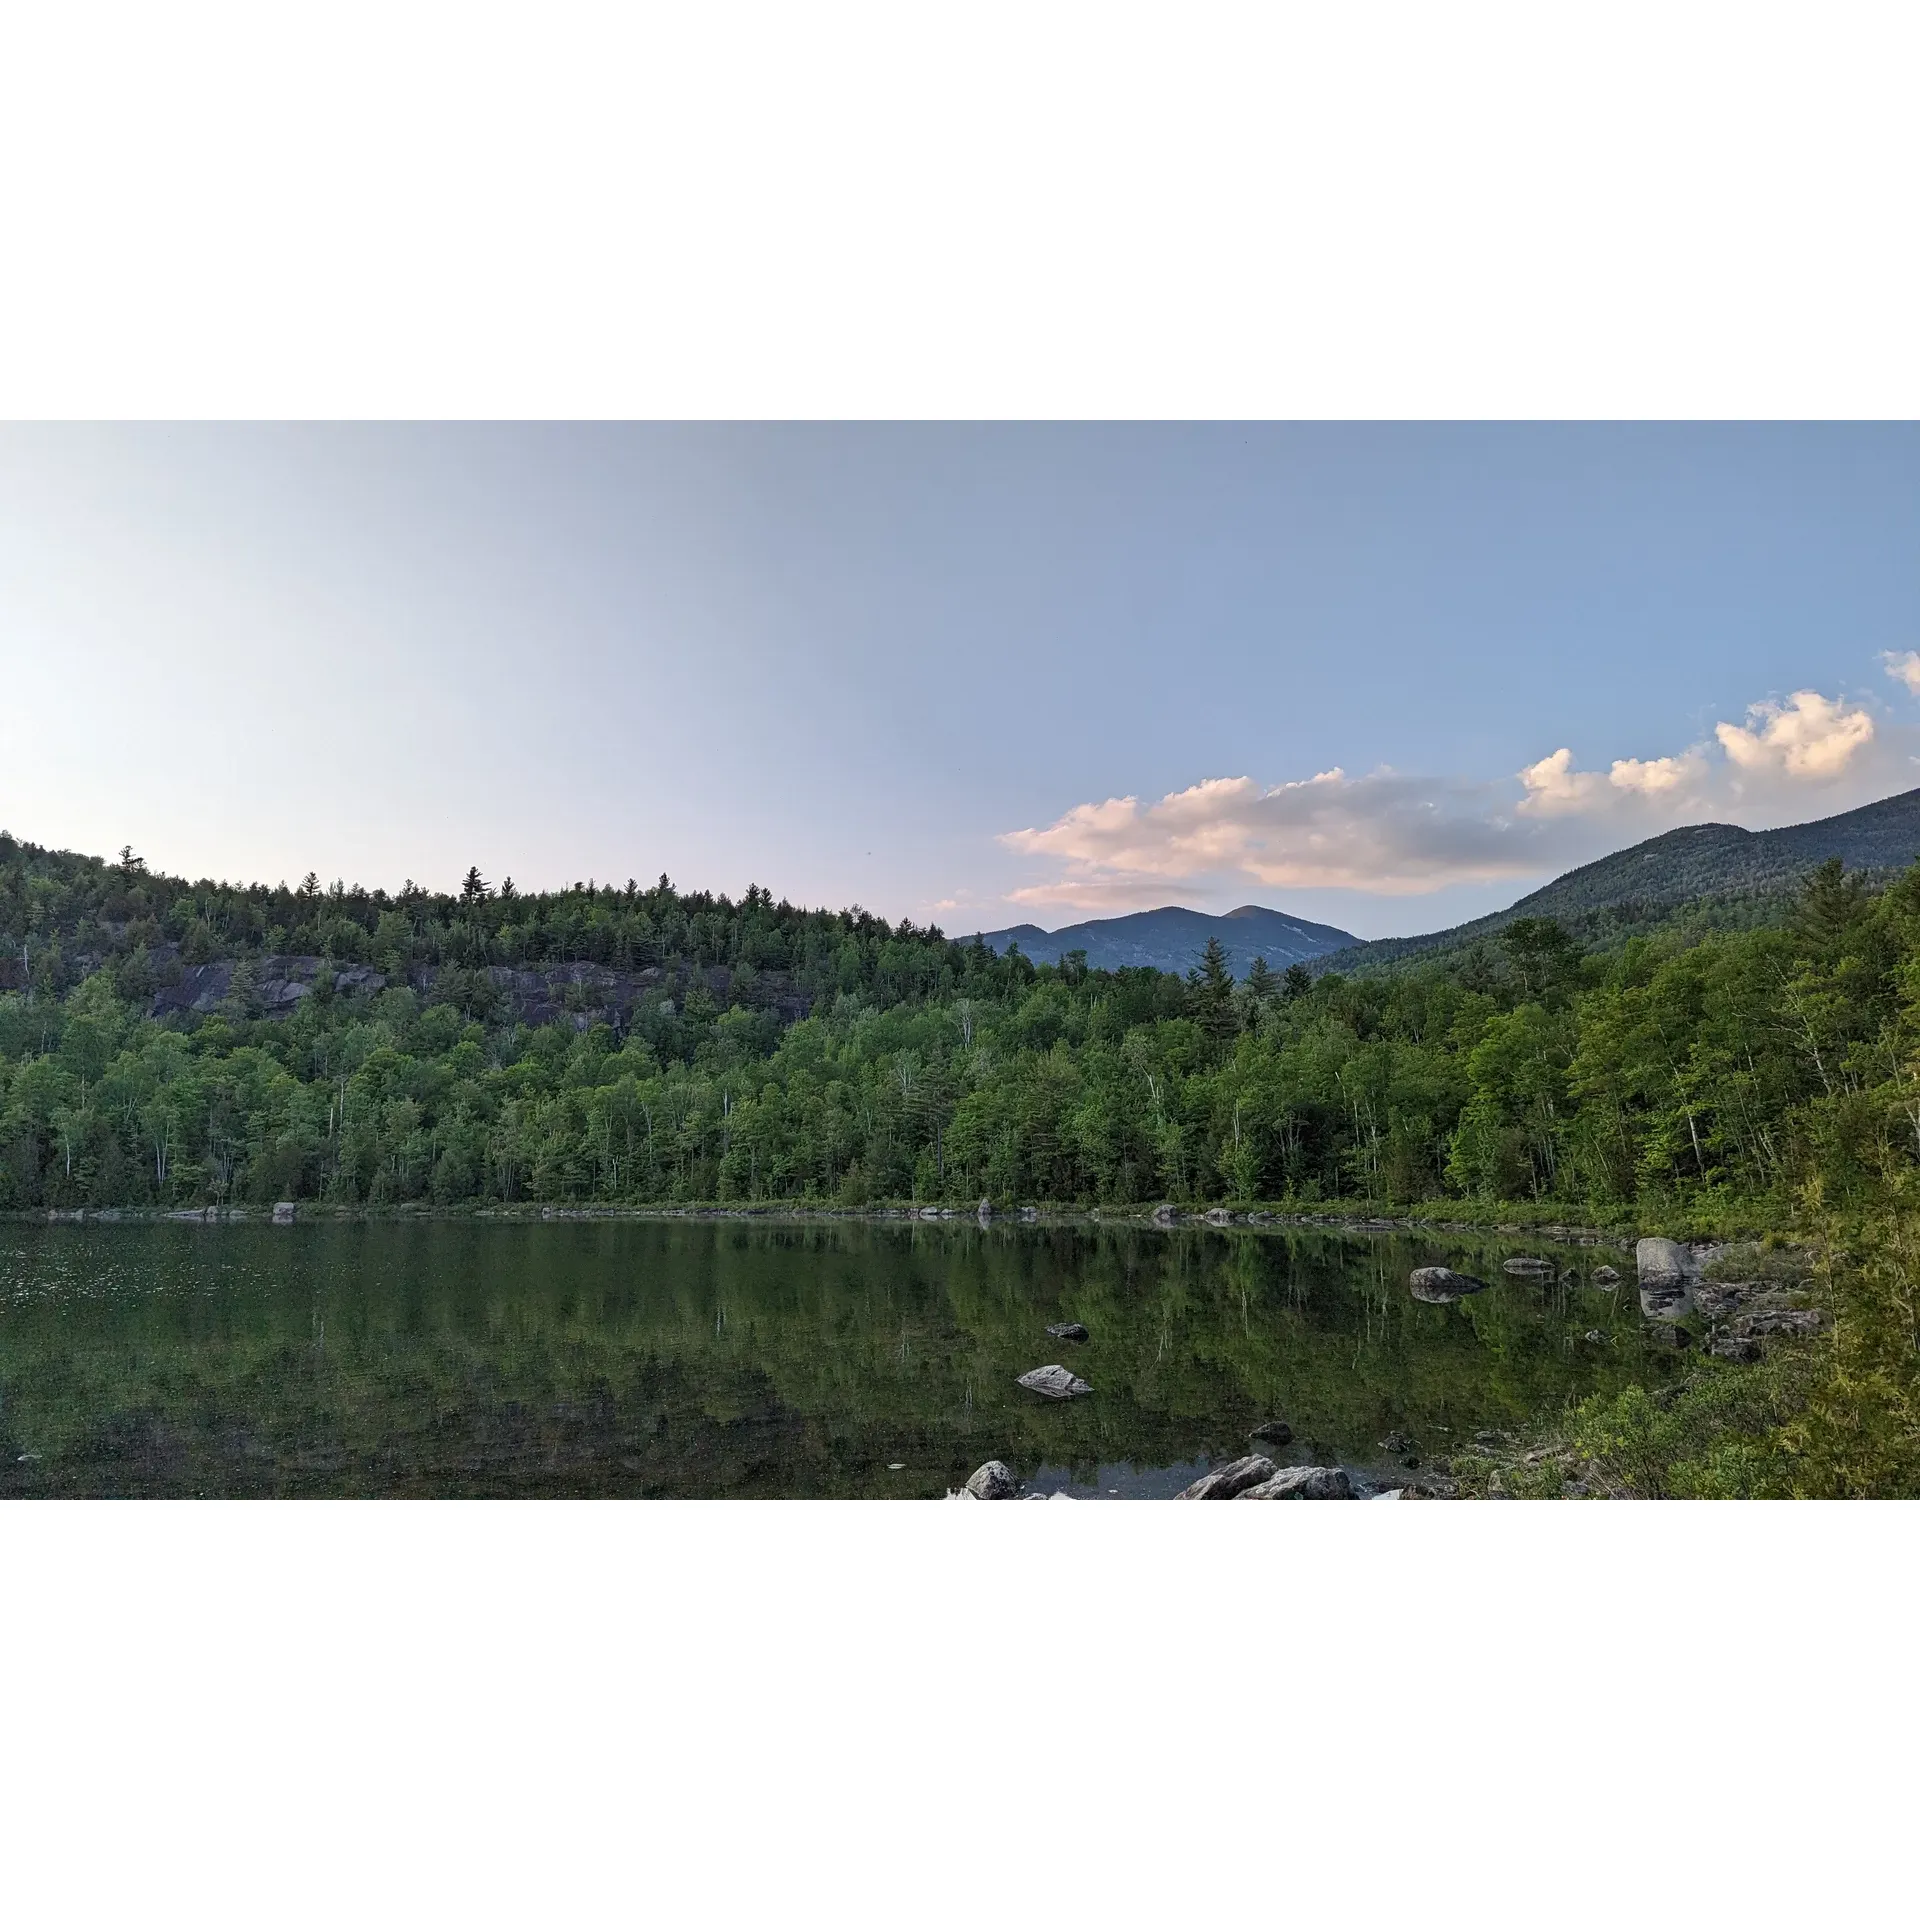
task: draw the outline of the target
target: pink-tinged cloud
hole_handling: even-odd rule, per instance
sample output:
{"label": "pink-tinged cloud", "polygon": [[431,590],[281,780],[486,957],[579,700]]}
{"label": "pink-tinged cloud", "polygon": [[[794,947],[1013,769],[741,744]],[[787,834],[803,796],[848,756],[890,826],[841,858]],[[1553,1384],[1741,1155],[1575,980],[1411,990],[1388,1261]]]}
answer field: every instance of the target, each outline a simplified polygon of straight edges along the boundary
{"label": "pink-tinged cloud", "polygon": [[1744,773],[1814,781],[1837,778],[1875,736],[1874,720],[1864,709],[1824,698],[1816,692],[1804,690],[1793,693],[1785,702],[1761,702],[1749,708],[1749,725],[1718,724],[1714,732],[1730,761]]}
{"label": "pink-tinged cloud", "polygon": [[1388,768],[1354,778],[1339,767],[1269,788],[1246,776],[1211,778],[1148,803],[1132,795],[1076,805],[1050,825],[1001,834],[1001,843],[1021,855],[1058,862],[1054,875],[1005,896],[1023,906],[1072,906],[1100,912],[1205,897],[1220,884],[1250,881],[1269,888],[1345,888],[1382,895],[1420,894],[1459,884],[1540,878],[1677,825],[1714,818],[1757,827],[1802,817],[1816,791],[1837,810],[1895,790],[1912,777],[1904,730],[1885,729],[1860,705],[1804,690],[1750,707],[1745,725],[1720,724],[1713,737],[1666,756],[1616,759],[1606,772],[1578,770],[1565,746],[1532,763],[1508,781],[1475,782],[1405,774]]}

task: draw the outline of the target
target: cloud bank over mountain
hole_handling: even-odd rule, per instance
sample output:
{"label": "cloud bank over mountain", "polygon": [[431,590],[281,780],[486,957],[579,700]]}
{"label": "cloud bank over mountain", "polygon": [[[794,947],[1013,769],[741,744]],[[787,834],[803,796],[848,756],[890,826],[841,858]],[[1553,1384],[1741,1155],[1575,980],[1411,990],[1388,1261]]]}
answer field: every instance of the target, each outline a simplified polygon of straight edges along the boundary
{"label": "cloud bank over mountain", "polygon": [[[1720,722],[1708,736],[1671,755],[1616,759],[1606,771],[1579,769],[1571,749],[1562,745],[1504,780],[1479,781],[1412,774],[1388,766],[1355,777],[1339,767],[1268,787],[1245,775],[1208,779],[1149,803],[1132,795],[1082,803],[1048,825],[999,835],[1002,846],[1053,865],[1053,873],[1006,896],[1027,907],[1066,906],[1096,911],[1203,898],[1221,885],[1249,882],[1272,888],[1340,888],[1378,895],[1424,894],[1454,885],[1535,879],[1670,828],[1709,819],[1762,828],[1852,807],[1913,785],[1920,730],[1866,703],[1805,688],[1752,704],[1741,723]],[[1887,675],[1920,696],[1920,654],[1884,655]]]}

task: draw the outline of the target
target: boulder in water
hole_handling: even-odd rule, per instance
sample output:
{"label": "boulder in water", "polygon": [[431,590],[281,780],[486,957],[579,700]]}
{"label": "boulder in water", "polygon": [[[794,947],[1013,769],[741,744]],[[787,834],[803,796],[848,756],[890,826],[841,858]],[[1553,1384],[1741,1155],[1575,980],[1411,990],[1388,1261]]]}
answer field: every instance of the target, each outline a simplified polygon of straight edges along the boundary
{"label": "boulder in water", "polygon": [[1336,1467],[1301,1466],[1281,1469],[1259,1483],[1246,1487],[1232,1497],[1240,1499],[1351,1499],[1356,1497],[1351,1481],[1344,1470]]}
{"label": "boulder in water", "polygon": [[1503,1262],[1501,1271],[1512,1276],[1530,1278],[1551,1278],[1556,1272],[1555,1266],[1549,1261],[1533,1257],[1516,1257]]}
{"label": "boulder in water", "polygon": [[1090,1393],[1092,1389],[1088,1383],[1056,1363],[1034,1369],[1019,1377],[1016,1383],[1047,1398],[1063,1400]]}
{"label": "boulder in water", "polygon": [[1409,1283],[1415,1298],[1430,1303],[1445,1303],[1483,1289],[1486,1283],[1443,1266],[1427,1266],[1411,1272]]}
{"label": "boulder in water", "polygon": [[1018,1484],[1012,1470],[1002,1461],[990,1460],[977,1469],[964,1485],[965,1496],[978,1500],[1014,1499],[1018,1493]]}
{"label": "boulder in water", "polygon": [[283,1200],[275,1203],[272,1212],[272,1221],[273,1225],[293,1224],[295,1217],[295,1204],[290,1200]]}
{"label": "boulder in water", "polygon": [[1230,1499],[1270,1478],[1277,1470],[1275,1462],[1265,1455],[1252,1454],[1233,1461],[1210,1472],[1177,1494],[1175,1499]]}
{"label": "boulder in water", "polygon": [[1596,1287],[1607,1288],[1617,1286],[1621,1277],[1617,1270],[1608,1264],[1594,1268],[1590,1276],[1590,1283]]}

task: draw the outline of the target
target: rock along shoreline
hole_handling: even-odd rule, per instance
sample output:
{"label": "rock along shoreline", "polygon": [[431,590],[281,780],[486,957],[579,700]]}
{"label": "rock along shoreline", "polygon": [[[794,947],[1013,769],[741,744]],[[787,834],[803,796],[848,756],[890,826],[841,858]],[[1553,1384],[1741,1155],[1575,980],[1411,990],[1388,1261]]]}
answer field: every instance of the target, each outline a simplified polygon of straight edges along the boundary
{"label": "rock along shoreline", "polygon": [[306,1200],[188,1208],[120,1207],[0,1211],[0,1220],[12,1224],[65,1224],[182,1223],[216,1225],[344,1221],[463,1220],[554,1223],[635,1220],[689,1220],[792,1225],[831,1221],[989,1225],[1127,1227],[1145,1230],[1329,1231],[1362,1234],[1409,1233],[1454,1236],[1518,1236],[1577,1245],[1632,1249],[1634,1236],[1589,1224],[1478,1223],[1409,1216],[1370,1216],[1263,1209],[1138,1209],[999,1207],[984,1202],[976,1208],[940,1206],[797,1207],[708,1205],[505,1205],[440,1207],[419,1203],[344,1203]]}

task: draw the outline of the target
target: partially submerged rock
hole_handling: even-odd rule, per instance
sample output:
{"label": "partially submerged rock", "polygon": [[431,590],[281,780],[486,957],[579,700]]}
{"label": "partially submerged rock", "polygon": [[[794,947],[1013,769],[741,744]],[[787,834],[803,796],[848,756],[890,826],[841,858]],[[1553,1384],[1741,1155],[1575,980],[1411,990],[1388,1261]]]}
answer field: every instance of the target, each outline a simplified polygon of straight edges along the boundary
{"label": "partially submerged rock", "polygon": [[1642,1312],[1651,1320],[1676,1321],[1692,1311],[1695,1303],[1693,1285],[1698,1270],[1690,1251],[1676,1242],[1662,1237],[1644,1237],[1637,1242],[1636,1257]]}
{"label": "partially submerged rock", "polygon": [[1172,1206],[1165,1203],[1154,1208],[1151,1216],[1154,1224],[1162,1226],[1173,1225],[1179,1218],[1179,1212]]}
{"label": "partially submerged rock", "polygon": [[1177,1494],[1176,1499],[1230,1499],[1270,1478],[1277,1471],[1275,1462],[1267,1456],[1254,1454],[1240,1458],[1210,1472]]}
{"label": "partially submerged rock", "polygon": [[1301,1466],[1281,1469],[1260,1482],[1245,1488],[1232,1497],[1242,1499],[1351,1499],[1356,1497],[1351,1481],[1344,1470],[1336,1467]]}
{"label": "partially submerged rock", "polygon": [[1050,1364],[1032,1370],[1018,1378],[1016,1384],[1048,1398],[1062,1400],[1090,1393],[1092,1389],[1089,1384],[1060,1365]]}
{"label": "partially submerged rock", "polygon": [[1594,1269],[1590,1276],[1590,1284],[1602,1288],[1611,1288],[1617,1286],[1621,1277],[1618,1271],[1610,1265],[1602,1265]]}
{"label": "partially submerged rock", "polygon": [[1085,1342],[1090,1338],[1089,1331],[1083,1324],[1075,1322],[1048,1325],[1045,1330],[1049,1335],[1057,1338],[1079,1342]]}
{"label": "partially submerged rock", "polygon": [[1430,1303],[1445,1303],[1484,1289],[1485,1283],[1444,1266],[1435,1265],[1416,1269],[1410,1274],[1409,1285],[1415,1298]]}
{"label": "partially submerged rock", "polygon": [[282,1200],[274,1204],[272,1212],[272,1221],[273,1225],[293,1224],[295,1217],[295,1204],[290,1200]]}
{"label": "partially submerged rock", "polygon": [[1002,1461],[990,1460],[979,1467],[968,1479],[963,1490],[965,1496],[978,1500],[1014,1499],[1018,1494],[1018,1483],[1011,1469]]}
{"label": "partially submerged rock", "polygon": [[1508,1275],[1531,1278],[1551,1278],[1557,1270],[1552,1262],[1533,1257],[1516,1257],[1502,1262],[1502,1271]]}

